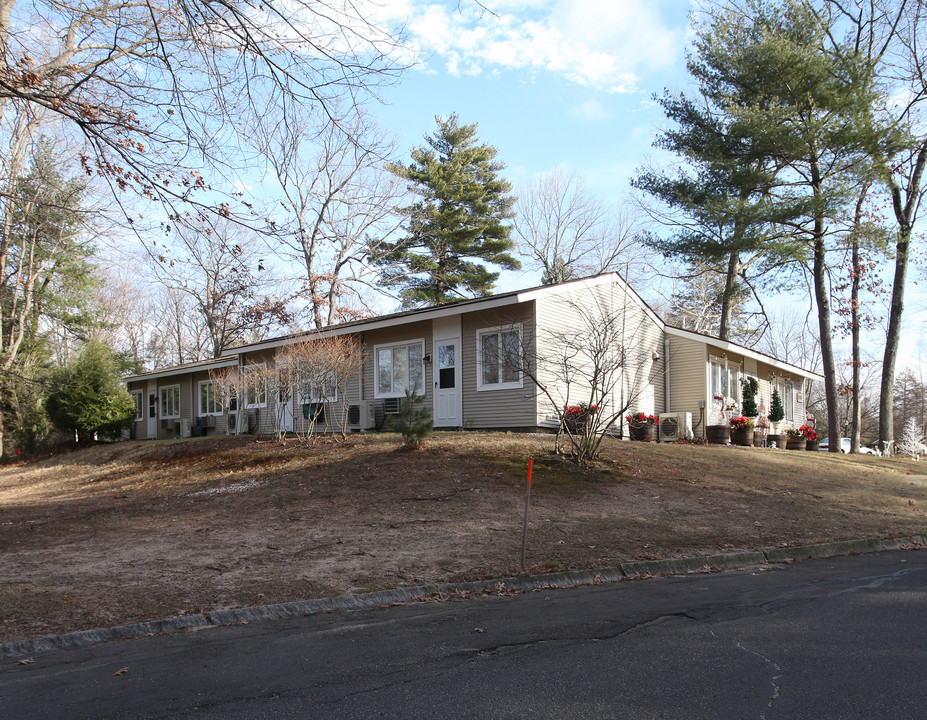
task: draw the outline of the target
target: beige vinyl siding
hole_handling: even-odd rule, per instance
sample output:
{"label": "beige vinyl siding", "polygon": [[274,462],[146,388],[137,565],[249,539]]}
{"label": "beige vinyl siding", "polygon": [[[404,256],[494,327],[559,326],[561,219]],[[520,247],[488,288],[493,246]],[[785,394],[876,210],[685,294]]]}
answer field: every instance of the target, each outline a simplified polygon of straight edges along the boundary
{"label": "beige vinyl siding", "polygon": [[[618,320],[618,331],[625,336],[623,344],[628,354],[625,371],[621,379],[624,386],[616,389],[608,404],[611,411],[623,414],[623,410],[657,413],[663,410],[665,393],[664,386],[663,329],[618,283],[610,283],[541,298],[536,301],[538,330],[537,342],[542,360],[547,352],[551,360],[555,354],[558,343],[562,345],[564,337],[575,337],[596,332],[590,326],[601,313],[609,313]],[[553,401],[539,397],[539,423],[549,425],[556,423],[551,402],[561,405],[587,400],[588,388],[579,383],[568,388],[543,362],[538,374],[542,382],[548,385]]]}
{"label": "beige vinyl siding", "polygon": [[[792,426],[799,427],[805,423],[807,397],[805,392],[807,384],[802,376],[782,371],[764,363],[760,362],[758,366],[760,394],[767,409],[767,415],[771,410],[772,380],[774,376],[776,384],[780,384],[787,380],[791,380],[793,388],[792,397],[792,421],[784,420],[780,422],[779,429],[783,430]],[[803,393],[803,401],[799,403],[798,398],[799,391]],[[788,418],[788,413],[786,408],[786,418]],[[785,397],[782,402],[785,404]]]}
{"label": "beige vinyl siding", "polygon": [[[688,412],[692,414],[693,428],[705,414],[699,407],[700,402],[707,404],[709,391],[708,378],[708,350],[704,343],[676,336],[669,336],[670,388],[670,405],[669,412]],[[703,433],[704,421],[698,431]]]}
{"label": "beige vinyl siding", "polygon": [[535,331],[534,322],[534,301],[511,306],[505,309],[466,313],[461,320],[462,421],[465,428],[531,428],[537,425],[537,407],[536,388],[529,378],[522,378],[522,388],[488,389],[478,389],[477,367],[478,363],[477,333],[482,330],[520,324],[522,331],[522,343],[529,352],[533,351]]}

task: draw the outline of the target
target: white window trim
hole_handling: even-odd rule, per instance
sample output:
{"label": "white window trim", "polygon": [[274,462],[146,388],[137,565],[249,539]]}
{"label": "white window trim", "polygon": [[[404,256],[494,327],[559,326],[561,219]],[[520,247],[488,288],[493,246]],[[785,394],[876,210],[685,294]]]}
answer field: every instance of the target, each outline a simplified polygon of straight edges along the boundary
{"label": "white window trim", "polygon": [[712,399],[716,399],[714,386],[715,370],[714,366],[718,366],[720,384],[723,385],[723,374],[727,372],[728,395],[724,395],[726,399],[732,399],[737,407],[741,407],[742,399],[742,392],[741,385],[747,375],[741,371],[741,364],[713,355],[709,355],[709,392]]}
{"label": "white window trim", "polygon": [[214,386],[214,403],[219,400],[218,395],[218,388],[213,380],[205,380],[203,381],[199,381],[197,388],[197,405],[198,411],[197,415],[201,417],[208,416],[219,416],[223,414],[221,407],[221,402],[218,402],[220,409],[212,412],[204,412],[201,404],[202,400],[202,386],[206,385],[210,385]]}
{"label": "white window trim", "polygon": [[257,369],[264,369],[267,363],[257,363],[242,367],[243,391],[243,396],[242,409],[266,408],[268,391],[266,378],[262,378],[263,386],[263,393],[264,402],[249,403],[248,398],[250,389],[248,376],[249,372],[252,372]]}
{"label": "white window trim", "polygon": [[135,402],[136,412],[135,422],[140,422],[145,419],[146,407],[143,401],[143,391],[139,390],[136,390],[131,393]]}
{"label": "white window trim", "polygon": [[[777,383],[780,397],[783,404],[784,415],[783,422],[794,423],[795,419],[794,407],[795,401],[795,382],[790,379],[786,378],[781,380]],[[790,391],[787,402],[785,389],[788,384]]]}
{"label": "white window trim", "polygon": [[379,350],[416,345],[420,346],[423,360],[422,365],[422,383],[421,392],[424,393],[426,388],[425,377],[425,365],[424,361],[425,349],[425,343],[424,338],[418,338],[405,341],[401,341],[376,345],[374,347],[373,356],[374,368],[373,366],[374,375],[373,379],[375,399],[397,398],[401,398],[405,397],[405,393],[401,392],[381,393],[379,390]]}
{"label": "white window trim", "polygon": [[[158,395],[159,399],[159,413],[160,419],[164,419],[168,420],[175,419],[180,419],[181,415],[181,410],[180,406],[181,402],[180,393],[180,386],[178,383],[177,385],[165,386],[160,387]],[[174,390],[175,388],[177,392],[177,401],[176,414],[168,415],[164,415],[164,395],[165,391]]]}
{"label": "white window trim", "polygon": [[514,330],[518,333],[519,348],[521,347],[523,335],[521,322],[512,324],[480,329],[476,331],[476,368],[477,392],[514,389],[523,389],[524,383],[523,373],[519,369],[519,379],[515,381],[492,383],[483,383],[482,360],[482,337],[495,334],[500,335],[500,349],[501,347],[501,333]]}

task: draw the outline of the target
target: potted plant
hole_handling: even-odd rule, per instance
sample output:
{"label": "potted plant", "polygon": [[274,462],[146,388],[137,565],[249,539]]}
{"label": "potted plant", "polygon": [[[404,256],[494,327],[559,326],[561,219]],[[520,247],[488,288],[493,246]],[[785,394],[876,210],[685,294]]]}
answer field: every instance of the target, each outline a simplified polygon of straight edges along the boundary
{"label": "potted plant", "polygon": [[777,423],[783,420],[785,415],[784,408],[780,397],[778,391],[774,388],[772,392],[771,401],[771,408],[768,417],[771,424],[771,431],[767,443],[770,447],[774,441],[777,448],[785,448],[787,439],[787,434],[777,432]]}
{"label": "potted plant", "polygon": [[582,402],[576,405],[565,405],[562,418],[563,424],[570,434],[574,435],[583,433],[592,415],[597,412],[598,408],[596,405],[591,405]]}
{"label": "potted plant", "polygon": [[751,418],[744,416],[739,416],[731,418],[730,425],[730,434],[732,443],[741,446],[753,446],[754,442],[754,431],[755,423]]}
{"label": "potted plant", "polygon": [[658,416],[641,412],[637,412],[625,416],[629,426],[630,439],[639,441],[650,442],[655,441],[655,429],[659,422]]}
{"label": "potted plant", "polygon": [[806,450],[806,437],[800,428],[789,428],[787,431],[787,442],[786,447],[790,450]]}
{"label": "potted plant", "polygon": [[709,416],[709,422],[714,424],[706,424],[706,438],[709,443],[716,444],[730,444],[730,426],[726,420],[727,415],[725,413],[731,405],[728,399],[722,394],[715,394],[712,401],[713,411]]}
{"label": "potted plant", "polygon": [[800,426],[799,430],[806,440],[806,450],[810,450],[817,451],[819,448],[819,438],[813,426],[808,424]]}

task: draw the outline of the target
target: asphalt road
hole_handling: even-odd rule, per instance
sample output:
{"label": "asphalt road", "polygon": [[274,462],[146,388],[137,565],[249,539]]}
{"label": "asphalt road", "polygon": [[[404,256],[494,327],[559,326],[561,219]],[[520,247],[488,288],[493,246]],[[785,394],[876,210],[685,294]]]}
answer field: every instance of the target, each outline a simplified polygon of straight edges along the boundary
{"label": "asphalt road", "polygon": [[927,718],[927,551],[899,551],[708,575],[691,575],[450,603],[431,603],[202,630],[37,655],[31,664],[0,660],[0,718],[436,718]]}

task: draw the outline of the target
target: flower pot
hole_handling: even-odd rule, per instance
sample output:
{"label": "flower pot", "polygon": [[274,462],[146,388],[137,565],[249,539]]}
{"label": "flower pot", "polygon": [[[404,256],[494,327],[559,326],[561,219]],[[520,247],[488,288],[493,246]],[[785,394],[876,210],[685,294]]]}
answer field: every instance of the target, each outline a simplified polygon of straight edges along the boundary
{"label": "flower pot", "polygon": [[565,415],[563,419],[563,423],[566,429],[573,435],[578,435],[583,433],[588,423],[589,417],[586,413],[578,414]]}
{"label": "flower pot", "polygon": [[731,431],[729,425],[710,425],[706,427],[706,437],[708,442],[714,444],[730,444],[731,438]]}
{"label": "flower pot", "polygon": [[772,434],[768,435],[767,440],[767,447],[773,447],[774,442],[776,448],[785,448],[788,437],[787,434]]}
{"label": "flower pot", "polygon": [[629,422],[629,432],[631,440],[647,442],[653,442],[655,439],[655,424],[648,422],[637,424]]}
{"label": "flower pot", "polygon": [[794,437],[789,436],[787,440],[787,449],[792,450],[799,450],[803,451],[806,450],[806,444],[807,440],[804,436]]}
{"label": "flower pot", "polygon": [[754,428],[731,428],[730,432],[730,436],[732,444],[740,446],[754,446]]}
{"label": "flower pot", "polygon": [[808,440],[806,443],[806,451],[818,451],[819,447],[819,440]]}

